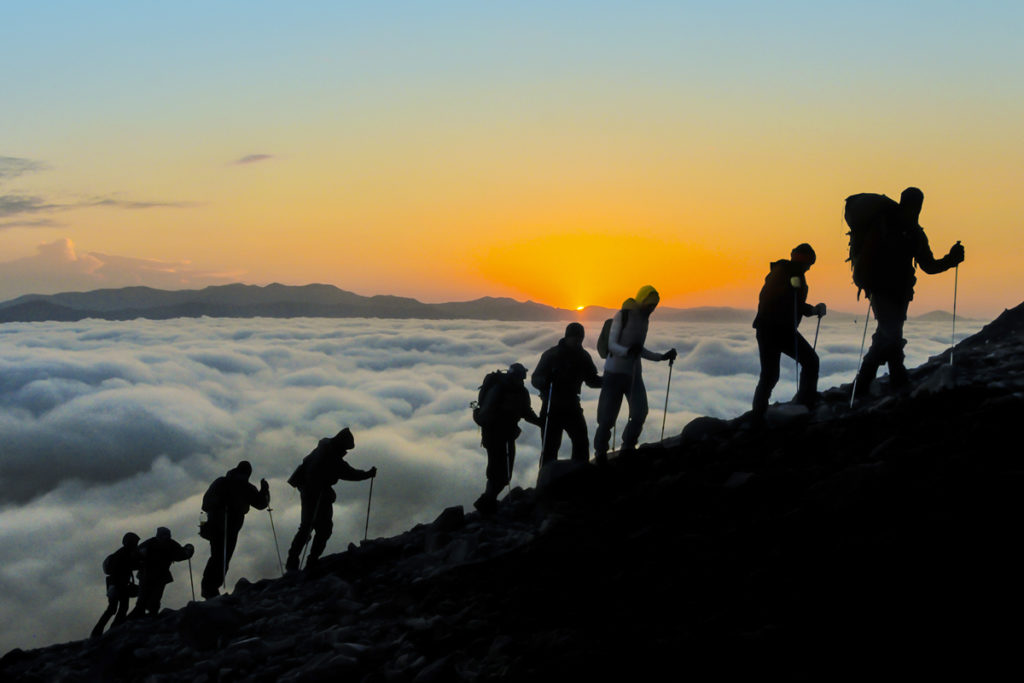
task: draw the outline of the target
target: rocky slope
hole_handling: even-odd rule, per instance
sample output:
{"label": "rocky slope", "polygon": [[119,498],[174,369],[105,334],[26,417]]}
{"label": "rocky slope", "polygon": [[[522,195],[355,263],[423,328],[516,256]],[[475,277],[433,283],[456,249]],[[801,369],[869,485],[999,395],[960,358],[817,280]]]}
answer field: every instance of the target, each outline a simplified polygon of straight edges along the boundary
{"label": "rocky slope", "polygon": [[538,490],[513,490],[491,519],[448,508],[433,523],[326,558],[315,570],[257,583],[239,582],[232,594],[119,627],[98,640],[74,642],[28,652],[14,650],[0,659],[0,676],[7,680],[430,681],[550,680],[563,677],[722,680],[768,676],[799,680],[919,678],[928,675],[1019,676],[1022,593],[1021,531],[1024,520],[1024,467],[1015,424],[1024,412],[1024,303],[957,346],[953,368],[946,353],[911,372],[915,389],[894,397],[882,383],[850,409],[848,387],[829,390],[814,415],[785,405],[772,407],[767,428],[753,431],[743,420],[697,419],[678,437],[611,461],[604,469],[561,463],[544,471]]}

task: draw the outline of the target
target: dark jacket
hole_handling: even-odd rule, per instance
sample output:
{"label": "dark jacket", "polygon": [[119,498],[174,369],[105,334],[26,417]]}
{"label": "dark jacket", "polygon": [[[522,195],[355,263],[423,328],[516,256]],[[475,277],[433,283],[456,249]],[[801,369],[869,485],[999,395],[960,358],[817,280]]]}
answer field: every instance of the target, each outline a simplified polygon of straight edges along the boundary
{"label": "dark jacket", "polygon": [[269,501],[269,487],[258,489],[248,481],[248,476],[237,468],[233,468],[224,476],[218,478],[210,486],[204,495],[202,503],[202,510],[213,516],[218,516],[226,513],[230,523],[241,525],[242,520],[251,507],[262,510],[268,507]]}
{"label": "dark jacket", "polygon": [[169,570],[171,564],[176,561],[184,561],[191,556],[188,550],[172,539],[152,537],[138,546],[141,568],[140,575],[146,582],[153,581],[166,584],[172,582],[173,578]]}
{"label": "dark jacket", "polygon": [[590,354],[581,347],[573,347],[566,344],[564,337],[558,344],[543,353],[531,377],[531,384],[541,392],[542,400],[547,403],[550,385],[552,406],[555,410],[562,408],[574,408],[579,405],[579,396],[583,382],[592,388],[600,388],[603,380],[597,373],[596,367]]}
{"label": "dark jacket", "polygon": [[[758,311],[752,326],[756,328],[768,327],[790,329],[796,329],[802,317],[815,315],[815,308],[806,303],[808,287],[805,277],[805,266],[783,259],[771,263],[770,269],[759,295]],[[793,278],[798,278],[798,285],[793,287]]]}
{"label": "dark jacket", "polygon": [[519,419],[525,419],[534,424],[540,424],[540,420],[532,408],[529,392],[521,380],[504,375],[498,384],[488,390],[480,410],[488,416],[488,422],[482,426],[483,445],[514,440],[521,432],[518,426]]}
{"label": "dark jacket", "polygon": [[106,574],[106,583],[108,587],[115,586],[119,588],[125,587],[131,582],[133,577],[132,573],[140,567],[139,557],[137,547],[130,548],[123,546],[112,553],[104,560],[103,567]]}
{"label": "dark jacket", "polygon": [[318,446],[305,457],[298,471],[289,481],[295,480],[297,487],[307,495],[317,491],[322,499],[333,503],[336,497],[332,487],[340,480],[351,481],[361,481],[373,477],[372,472],[357,469],[348,464],[344,458],[346,452],[332,445],[332,438],[323,438],[318,442]]}
{"label": "dark jacket", "polygon": [[880,218],[883,224],[882,230],[885,237],[879,253],[872,255],[874,271],[872,293],[876,292],[900,300],[912,301],[916,282],[915,263],[927,274],[942,273],[956,263],[948,255],[938,260],[934,257],[924,230],[914,222],[908,221],[900,212],[897,205],[883,212]]}

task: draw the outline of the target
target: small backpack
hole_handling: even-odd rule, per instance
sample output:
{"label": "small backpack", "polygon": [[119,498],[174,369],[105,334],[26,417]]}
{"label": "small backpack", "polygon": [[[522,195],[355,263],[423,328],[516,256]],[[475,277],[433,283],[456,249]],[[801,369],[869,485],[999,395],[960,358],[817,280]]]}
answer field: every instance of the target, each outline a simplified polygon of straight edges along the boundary
{"label": "small backpack", "polygon": [[485,426],[490,420],[494,405],[497,403],[495,400],[487,401],[486,400],[492,389],[499,388],[504,384],[504,379],[508,372],[501,370],[496,370],[487,374],[484,379],[482,384],[479,388],[477,400],[471,403],[470,405],[474,422],[480,426]]}
{"label": "small backpack", "polygon": [[[603,325],[597,341],[597,350],[600,358],[605,359],[609,356],[609,343],[610,331],[615,318],[610,318],[605,321]],[[626,326],[628,318],[628,310],[622,308],[621,312],[622,330]]]}

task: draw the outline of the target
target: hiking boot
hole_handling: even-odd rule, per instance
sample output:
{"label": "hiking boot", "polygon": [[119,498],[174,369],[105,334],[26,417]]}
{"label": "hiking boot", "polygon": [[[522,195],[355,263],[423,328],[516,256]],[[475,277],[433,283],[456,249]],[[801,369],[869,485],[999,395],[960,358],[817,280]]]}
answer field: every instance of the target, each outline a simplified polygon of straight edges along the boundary
{"label": "hiking boot", "polygon": [[474,507],[479,511],[481,515],[488,516],[495,514],[497,510],[497,501],[486,496],[480,496],[474,503]]}
{"label": "hiking boot", "polygon": [[594,460],[594,464],[600,467],[606,467],[608,462],[606,453],[595,453]]}

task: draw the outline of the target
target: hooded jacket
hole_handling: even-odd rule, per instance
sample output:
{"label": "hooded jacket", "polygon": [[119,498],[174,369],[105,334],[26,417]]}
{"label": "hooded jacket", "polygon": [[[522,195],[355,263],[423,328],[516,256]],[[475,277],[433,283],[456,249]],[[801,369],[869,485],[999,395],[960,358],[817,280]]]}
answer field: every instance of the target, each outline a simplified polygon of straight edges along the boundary
{"label": "hooded jacket", "polygon": [[[649,324],[649,313],[644,313],[644,307],[659,300],[658,292],[652,286],[645,286],[640,289],[636,298],[627,299],[623,304],[622,309],[613,316],[608,338],[609,353],[605,361],[604,372],[628,374],[635,376],[641,369],[640,358],[659,362],[663,355],[644,348]],[[639,348],[639,355],[629,356],[630,348]],[[622,311],[627,311],[625,326],[622,321]]]}
{"label": "hooded jacket", "polygon": [[[758,311],[752,325],[755,328],[770,327],[788,329],[796,329],[802,317],[814,315],[815,308],[806,303],[808,288],[805,276],[805,267],[790,260],[783,259],[771,263],[769,271],[759,295]],[[796,277],[797,286],[793,286]]]}

